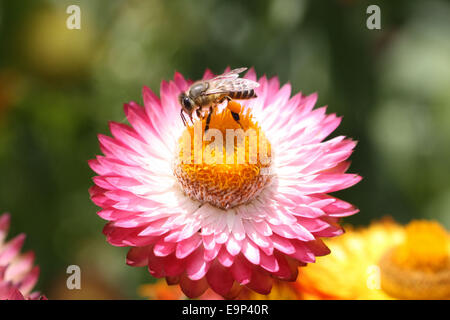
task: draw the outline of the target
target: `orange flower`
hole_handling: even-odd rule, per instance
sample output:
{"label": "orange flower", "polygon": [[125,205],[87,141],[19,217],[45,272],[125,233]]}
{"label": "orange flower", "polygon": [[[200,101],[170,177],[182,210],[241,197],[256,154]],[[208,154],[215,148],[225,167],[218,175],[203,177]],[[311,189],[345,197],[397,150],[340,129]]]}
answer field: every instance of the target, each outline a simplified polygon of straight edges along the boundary
{"label": "orange flower", "polygon": [[436,222],[421,220],[412,222],[404,228],[391,220],[384,220],[373,224],[366,228],[351,230],[341,237],[327,241],[332,253],[325,257],[318,258],[317,263],[300,269],[300,275],[296,284],[298,291],[302,292],[302,299],[450,299],[450,239],[446,230]]}

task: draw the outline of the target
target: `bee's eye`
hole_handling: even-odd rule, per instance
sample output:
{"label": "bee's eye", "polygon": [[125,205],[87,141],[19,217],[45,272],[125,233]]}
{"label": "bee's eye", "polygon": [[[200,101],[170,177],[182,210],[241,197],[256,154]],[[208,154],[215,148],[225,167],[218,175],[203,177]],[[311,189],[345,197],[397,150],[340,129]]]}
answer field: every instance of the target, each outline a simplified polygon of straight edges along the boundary
{"label": "bee's eye", "polygon": [[184,97],[183,100],[183,104],[186,109],[191,109],[192,107],[190,100],[188,97]]}

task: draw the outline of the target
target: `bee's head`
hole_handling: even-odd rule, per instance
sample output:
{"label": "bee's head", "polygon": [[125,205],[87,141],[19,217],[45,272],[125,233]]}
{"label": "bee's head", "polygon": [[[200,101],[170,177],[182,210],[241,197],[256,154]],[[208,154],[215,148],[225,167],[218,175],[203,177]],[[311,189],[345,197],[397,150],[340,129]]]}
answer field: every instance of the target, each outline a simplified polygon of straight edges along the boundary
{"label": "bee's head", "polygon": [[189,115],[191,115],[193,111],[194,103],[192,99],[183,92],[178,96],[179,102],[182,107],[183,111],[184,111]]}
{"label": "bee's head", "polygon": [[178,96],[178,98],[179,102],[182,108],[181,107],[180,115],[182,119],[185,126],[187,125],[186,119],[183,113],[183,111],[188,115],[192,123],[192,114],[194,110],[194,103],[192,99],[187,95],[183,92]]}

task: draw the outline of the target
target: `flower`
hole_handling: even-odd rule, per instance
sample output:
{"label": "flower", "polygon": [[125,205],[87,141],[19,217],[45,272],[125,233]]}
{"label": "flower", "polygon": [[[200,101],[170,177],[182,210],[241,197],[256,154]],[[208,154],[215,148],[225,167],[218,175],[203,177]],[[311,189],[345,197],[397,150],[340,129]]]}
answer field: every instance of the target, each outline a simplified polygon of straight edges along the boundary
{"label": "flower", "polygon": [[404,227],[395,223],[390,218],[372,224],[368,227],[349,231],[341,237],[326,242],[334,254],[319,259],[315,264],[302,269],[296,284],[304,299],[450,299],[450,241],[449,234],[437,222],[422,220],[413,221]]}
{"label": "flower", "polygon": [[[293,281],[297,278],[298,266],[314,262],[316,256],[327,255],[329,251],[320,238],[336,236],[344,232],[338,224],[339,218],[358,212],[355,206],[326,194],[350,187],[360,181],[359,175],[345,173],[349,166],[347,160],[357,143],[342,136],[323,141],[339,124],[341,119],[333,115],[325,115],[326,107],[313,110],[317,97],[316,93],[305,97],[300,92],[291,98],[291,86],[286,84],[280,88],[278,79],[262,77],[258,81],[252,68],[244,77],[258,82],[260,86],[255,90],[258,97],[246,101],[242,106],[236,102],[217,108],[212,115],[209,130],[205,133],[206,120],[195,120],[192,125],[184,126],[180,118],[179,93],[186,90],[192,82],[185,80],[181,74],[175,72],[174,81],[162,81],[159,99],[147,86],[143,90],[144,108],[133,102],[123,105],[130,126],[110,121],[111,137],[99,135],[100,147],[104,155],[89,161],[89,165],[99,175],[93,178],[95,184],[90,190],[91,200],[102,209],[97,214],[108,222],[103,231],[111,245],[130,247],[126,262],[132,266],[147,266],[151,275],[158,278],[165,277],[169,284],[179,284],[187,297],[198,297],[209,287],[221,296],[229,298],[236,297],[244,286],[261,294],[269,294],[273,279]],[[248,137],[235,144],[235,136],[231,136],[231,147],[220,139],[230,133],[238,135],[240,128]],[[239,123],[234,120],[228,108],[239,111]],[[210,71],[206,71],[203,79],[214,77]]]}
{"label": "flower", "polygon": [[30,293],[38,279],[40,270],[38,266],[33,267],[34,257],[34,252],[28,252],[20,255],[20,250],[25,240],[25,235],[21,234],[5,243],[4,241],[8,233],[10,222],[10,215],[5,213],[0,216],[0,300],[22,300],[26,299],[33,300],[47,299],[38,292]]}

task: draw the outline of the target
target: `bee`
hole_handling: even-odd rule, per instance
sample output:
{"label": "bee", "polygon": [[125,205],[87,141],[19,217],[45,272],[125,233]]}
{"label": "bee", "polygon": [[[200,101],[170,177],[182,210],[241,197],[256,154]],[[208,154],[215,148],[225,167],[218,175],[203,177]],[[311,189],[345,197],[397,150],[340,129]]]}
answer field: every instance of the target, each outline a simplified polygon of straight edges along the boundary
{"label": "bee", "polygon": [[[210,120],[214,109],[219,105],[226,100],[230,101],[233,99],[247,99],[256,98],[255,89],[260,85],[256,82],[248,79],[239,78],[239,74],[248,69],[246,68],[238,68],[208,80],[201,80],[194,83],[189,87],[187,91],[181,93],[178,98],[181,108],[180,115],[185,126],[187,123],[184,113],[188,115],[192,123],[194,111],[199,119],[203,120],[207,113],[205,132],[209,129]],[[234,119],[241,127],[239,115],[240,110],[232,109],[228,107]]]}

